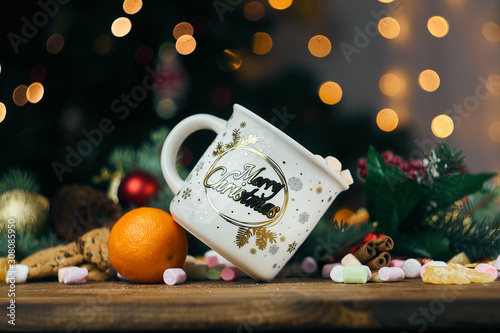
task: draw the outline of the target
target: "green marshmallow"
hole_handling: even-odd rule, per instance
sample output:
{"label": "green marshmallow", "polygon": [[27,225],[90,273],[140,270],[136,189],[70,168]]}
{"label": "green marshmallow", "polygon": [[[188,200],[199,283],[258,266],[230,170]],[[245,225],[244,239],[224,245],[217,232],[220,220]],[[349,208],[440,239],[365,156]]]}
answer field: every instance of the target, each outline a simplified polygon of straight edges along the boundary
{"label": "green marshmallow", "polygon": [[221,272],[223,268],[222,266],[216,266],[211,268],[210,268],[207,270],[205,275],[207,279],[212,280],[220,280],[221,278]]}
{"label": "green marshmallow", "polygon": [[343,272],[343,277],[344,283],[359,283],[363,284],[367,282],[368,274],[367,275],[367,270],[365,266],[345,266]]}
{"label": "green marshmallow", "polygon": [[188,281],[189,280],[206,280],[206,275],[208,268],[208,266],[203,264],[191,264],[193,265],[188,265],[183,268],[186,273]]}

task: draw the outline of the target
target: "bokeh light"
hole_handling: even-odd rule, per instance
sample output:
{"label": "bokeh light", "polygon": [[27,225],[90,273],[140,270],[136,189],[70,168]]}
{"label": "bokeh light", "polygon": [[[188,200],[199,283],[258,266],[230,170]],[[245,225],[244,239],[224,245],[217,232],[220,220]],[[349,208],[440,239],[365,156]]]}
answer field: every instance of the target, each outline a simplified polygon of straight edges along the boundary
{"label": "bokeh light", "polygon": [[132,27],[132,23],[131,23],[130,19],[129,19],[125,17],[120,17],[115,20],[112,24],[111,29],[112,34],[117,37],[123,37],[129,33]]}
{"label": "bokeh light", "polygon": [[355,214],[356,213],[352,210],[348,208],[340,208],[335,212],[333,217],[333,221],[342,222],[340,221],[346,222],[349,218]]}
{"label": "bokeh light", "polygon": [[154,56],[154,52],[151,47],[147,46],[140,46],[136,51],[134,57],[136,62],[141,65],[145,65],[149,63],[153,60]]}
{"label": "bokeh light", "polygon": [[0,72],[1,74],[1,70],[2,68],[0,63],[0,65]]}
{"label": "bokeh light", "polygon": [[498,42],[500,39],[500,29],[498,25],[496,23],[492,22],[488,22],[483,25],[482,30],[483,35],[488,42],[494,43]]}
{"label": "bokeh light", "polygon": [[432,120],[431,127],[431,129],[434,135],[439,138],[445,138],[449,136],[453,133],[454,128],[454,124],[452,120],[448,115],[442,114],[437,116]]}
{"label": "bokeh light", "polygon": [[193,27],[190,23],[186,22],[180,22],[174,27],[173,31],[173,35],[176,40],[180,37],[184,35],[190,35],[192,36],[194,32],[194,28]]}
{"label": "bokeh light", "polygon": [[245,4],[243,9],[244,17],[250,21],[257,21],[263,18],[265,14],[265,8],[263,4],[258,1],[250,1]]}
{"label": "bokeh light", "polygon": [[175,101],[170,98],[164,98],[157,104],[156,108],[156,112],[159,117],[165,119],[169,119],[173,117],[176,114],[177,110],[177,106],[175,102]]}
{"label": "bokeh light", "polygon": [[400,78],[396,75],[392,73],[387,73],[383,75],[382,76],[379,81],[379,87],[382,93],[388,96],[395,96],[401,91],[402,85]]}
{"label": "bokeh light", "polygon": [[494,121],[489,125],[488,132],[489,136],[492,141],[496,143],[500,143],[500,121]]}
{"label": "bokeh light", "polygon": [[183,55],[187,55],[191,53],[195,50],[196,46],[196,41],[194,37],[190,35],[183,35],[178,38],[175,47],[178,53]]}
{"label": "bokeh light", "polygon": [[438,74],[434,71],[430,69],[428,69],[421,72],[418,78],[418,82],[420,87],[425,91],[430,92],[432,92],[438,89],[440,85],[440,78]]}
{"label": "bokeh light", "polygon": [[384,3],[390,3],[394,1],[395,0],[378,0],[379,2]]}
{"label": "bokeh light", "polygon": [[318,57],[324,57],[328,55],[330,53],[331,49],[331,44],[330,40],[326,37],[322,35],[316,35],[309,40],[308,47],[309,50],[312,55]]}
{"label": "bokeh light", "polygon": [[273,8],[278,10],[282,10],[286,9],[292,5],[293,1],[294,0],[268,0],[269,5]]}
{"label": "bokeh light", "polygon": [[242,63],[242,59],[241,55],[238,51],[234,50],[226,49],[219,54],[217,58],[217,64],[219,68],[223,71],[232,71],[236,70],[240,67]]}
{"label": "bokeh light", "polygon": [[0,124],[5,119],[6,115],[6,108],[4,103],[0,102]]}
{"label": "bokeh light", "polygon": [[27,100],[32,103],[38,103],[42,98],[44,94],[44,88],[42,84],[38,82],[33,82],[28,88],[26,94]]}
{"label": "bokeh light", "polygon": [[376,122],[378,126],[381,130],[386,132],[390,132],[397,128],[399,122],[399,118],[397,114],[394,110],[387,108],[385,108],[378,112],[376,119]]}
{"label": "bokeh light", "polygon": [[337,103],[341,100],[342,96],[342,90],[340,86],[340,85],[335,82],[331,81],[326,81],[328,82],[325,82],[320,86],[318,94],[322,102],[329,105],[333,105]]}
{"label": "bokeh light", "polygon": [[64,39],[62,35],[58,34],[52,34],[48,39],[46,45],[47,51],[52,54],[56,54],[60,52],[62,49],[64,45]]}
{"label": "bokeh light", "polygon": [[125,0],[123,3],[123,9],[125,12],[126,13],[132,15],[136,13],[141,9],[143,4],[142,1],[143,0]]}
{"label": "bokeh light", "polygon": [[94,44],[94,48],[96,52],[102,55],[106,54],[107,53],[111,50],[112,45],[112,41],[113,41],[110,35],[106,34],[102,34],[95,39]]}
{"label": "bokeh light", "polygon": [[30,72],[30,77],[31,81],[36,82],[43,82],[47,74],[46,69],[43,65],[37,65],[33,67]]}
{"label": "bokeh light", "polygon": [[430,33],[434,36],[440,38],[446,36],[449,31],[449,24],[447,20],[443,17],[439,16],[433,16],[428,20],[427,27]]}
{"label": "bokeh light", "polygon": [[175,44],[171,42],[164,42],[160,47],[158,52],[159,58],[164,62],[168,62],[166,63],[173,61],[177,55],[177,50],[176,52]]}
{"label": "bokeh light", "polygon": [[379,21],[378,28],[379,31],[382,36],[388,39],[393,39],[397,37],[399,35],[400,31],[400,26],[397,20],[391,17],[384,17]]}
{"label": "bokeh light", "polygon": [[252,40],[252,52],[256,54],[261,55],[268,53],[271,49],[273,45],[273,43],[272,39],[269,34],[262,32],[258,32],[253,35]]}
{"label": "bokeh light", "polygon": [[493,95],[494,96],[500,96],[500,76],[495,74],[491,74],[493,75],[489,75],[486,82],[486,87],[489,93]]}
{"label": "bokeh light", "polygon": [[18,85],[20,86],[16,87],[13,93],[13,100],[16,105],[21,106],[25,105],[28,101],[27,97],[27,93],[28,87],[25,85]]}

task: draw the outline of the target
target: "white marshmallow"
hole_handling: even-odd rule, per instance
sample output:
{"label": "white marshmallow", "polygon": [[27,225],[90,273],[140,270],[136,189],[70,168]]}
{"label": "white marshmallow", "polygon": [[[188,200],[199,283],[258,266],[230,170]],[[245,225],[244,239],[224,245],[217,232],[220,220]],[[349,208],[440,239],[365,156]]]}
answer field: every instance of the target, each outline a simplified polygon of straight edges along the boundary
{"label": "white marshmallow", "polygon": [[316,154],[314,156],[319,159],[322,163],[326,163],[325,159],[320,155]]}
{"label": "white marshmallow", "polygon": [[329,167],[334,171],[337,173],[340,173],[342,166],[341,162],[336,158],[332,156],[327,156],[325,159],[325,161],[328,167]]}
{"label": "white marshmallow", "polygon": [[340,265],[336,265],[338,266],[333,267],[331,271],[330,272],[330,278],[335,282],[343,283],[344,281],[343,276],[344,266]]}
{"label": "white marshmallow", "polygon": [[352,185],[354,181],[353,182],[353,178],[349,170],[347,169],[340,171],[340,175],[348,185]]}
{"label": "white marshmallow", "polygon": [[64,275],[66,270],[70,268],[74,268],[78,266],[66,266],[68,267],[63,267],[58,269],[58,281],[59,283],[63,283],[64,281]]}
{"label": "white marshmallow", "polygon": [[378,274],[379,278],[383,281],[385,282],[394,281],[400,281],[404,279],[405,278],[405,274],[403,270],[401,268],[397,267],[383,267],[379,269]]}
{"label": "white marshmallow", "polygon": [[72,267],[67,269],[64,273],[64,275],[63,280],[65,284],[82,284],[87,282],[88,273],[88,269],[83,267]]}
{"label": "white marshmallow", "polygon": [[412,258],[410,259],[405,260],[401,266],[401,268],[404,272],[406,277],[409,278],[418,278],[420,275],[421,263],[417,260]]}
{"label": "white marshmallow", "polygon": [[19,264],[13,264],[15,265],[10,265],[6,275],[6,283],[10,284],[11,283],[24,283],[26,282],[29,271],[29,267],[27,265]]}

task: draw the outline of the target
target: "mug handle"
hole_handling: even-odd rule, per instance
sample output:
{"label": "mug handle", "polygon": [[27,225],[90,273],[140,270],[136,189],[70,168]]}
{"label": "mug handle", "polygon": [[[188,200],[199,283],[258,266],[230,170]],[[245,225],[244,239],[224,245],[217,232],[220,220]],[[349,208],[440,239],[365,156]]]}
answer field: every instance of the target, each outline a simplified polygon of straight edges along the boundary
{"label": "mug handle", "polygon": [[166,139],[162,148],[161,155],[161,168],[165,179],[173,194],[175,195],[182,187],[184,182],[179,175],[177,171],[176,164],[177,154],[181,145],[187,137],[196,131],[204,129],[210,129],[217,133],[217,134],[223,130],[226,125],[227,121],[211,115],[205,114],[198,114],[186,118],[180,122],[171,130]]}

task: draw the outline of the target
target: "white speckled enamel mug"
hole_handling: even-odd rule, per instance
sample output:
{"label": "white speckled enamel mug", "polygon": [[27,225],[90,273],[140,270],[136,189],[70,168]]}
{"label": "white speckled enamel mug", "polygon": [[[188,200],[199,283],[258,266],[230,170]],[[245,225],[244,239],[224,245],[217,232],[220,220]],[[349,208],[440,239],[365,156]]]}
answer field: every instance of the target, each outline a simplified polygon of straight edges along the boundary
{"label": "white speckled enamel mug", "polygon": [[[302,146],[269,123],[240,105],[235,104],[233,113],[228,121],[206,114],[193,115],[178,123],[169,134],[162,149],[161,160],[162,171],[169,187],[175,195],[170,205],[170,212],[175,221],[207,245],[255,280],[271,281],[286,264],[313,229],[338,194],[350,187],[341,177]],[[185,180],[181,179],[176,170],[176,157],[182,143],[191,133],[203,129],[210,129],[218,134]]]}

